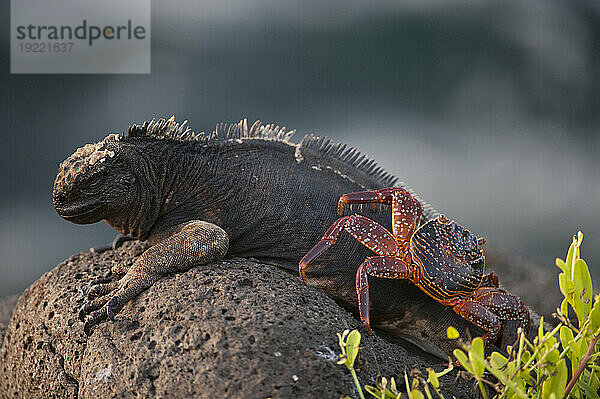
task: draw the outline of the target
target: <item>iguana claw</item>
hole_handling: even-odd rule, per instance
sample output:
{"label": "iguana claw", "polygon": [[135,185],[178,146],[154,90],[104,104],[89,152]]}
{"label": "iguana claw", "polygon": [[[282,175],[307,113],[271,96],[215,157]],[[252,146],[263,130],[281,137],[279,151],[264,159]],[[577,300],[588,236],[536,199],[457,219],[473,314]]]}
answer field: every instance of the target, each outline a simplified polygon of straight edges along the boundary
{"label": "iguana claw", "polygon": [[92,328],[108,318],[109,319],[114,322],[116,313],[119,311],[122,306],[120,297],[114,296],[109,300],[97,301],[86,303],[79,312],[79,317],[83,322],[85,319],[84,328],[85,335],[91,336]]}
{"label": "iguana claw", "polygon": [[90,282],[90,286],[95,286],[108,283],[112,281],[112,278],[109,274],[108,276],[102,277],[97,279]]}
{"label": "iguana claw", "polygon": [[84,324],[84,333],[88,336],[90,336],[92,332],[92,327],[94,327],[107,318],[107,314],[105,310],[100,310],[92,313],[88,316]]}
{"label": "iguana claw", "polygon": [[114,296],[116,297],[111,298],[106,305],[106,309],[107,315],[110,320],[114,322],[115,320],[115,313],[119,311],[120,305],[120,299],[118,296]]}
{"label": "iguana claw", "polygon": [[101,308],[106,304],[107,300],[106,298],[97,298],[92,301],[87,302],[83,305],[79,311],[79,320],[84,321],[89,314]]}
{"label": "iguana claw", "polygon": [[117,288],[118,281],[109,280],[108,282],[101,282],[92,287],[88,293],[87,297],[90,299],[94,298],[101,297],[115,290],[116,286]]}

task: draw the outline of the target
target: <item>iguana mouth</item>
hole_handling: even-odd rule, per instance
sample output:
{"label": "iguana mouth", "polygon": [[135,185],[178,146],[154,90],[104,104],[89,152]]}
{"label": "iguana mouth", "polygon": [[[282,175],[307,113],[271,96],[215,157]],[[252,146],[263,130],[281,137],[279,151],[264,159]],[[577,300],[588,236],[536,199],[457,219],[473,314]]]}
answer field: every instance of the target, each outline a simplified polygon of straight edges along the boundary
{"label": "iguana mouth", "polygon": [[63,208],[57,207],[56,208],[57,213],[63,218],[68,221],[79,224],[88,224],[97,222],[103,219],[99,216],[97,211],[101,208],[103,204],[92,203],[92,204],[81,206],[75,206],[71,205]]}

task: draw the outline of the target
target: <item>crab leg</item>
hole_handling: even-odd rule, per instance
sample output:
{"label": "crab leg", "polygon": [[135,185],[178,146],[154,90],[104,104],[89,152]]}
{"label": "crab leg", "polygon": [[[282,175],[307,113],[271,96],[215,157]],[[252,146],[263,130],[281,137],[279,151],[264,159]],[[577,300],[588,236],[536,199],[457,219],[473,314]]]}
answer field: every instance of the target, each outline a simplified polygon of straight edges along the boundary
{"label": "crab leg", "polygon": [[368,257],[359,267],[356,274],[356,289],[358,300],[360,318],[369,334],[371,334],[369,310],[369,291],[368,276],[397,279],[409,279],[412,272],[412,268],[401,260],[397,258],[384,256]]}
{"label": "crab leg", "polygon": [[499,281],[497,275],[493,272],[489,272],[491,273],[486,274],[483,276],[480,284],[480,288],[487,287],[499,288]]}
{"label": "crab leg", "polygon": [[324,234],[319,242],[310,250],[306,253],[299,263],[299,274],[304,284],[306,284],[305,273],[305,269],[318,257],[329,249],[338,239],[346,222],[350,219],[350,216],[340,218],[334,222]]}
{"label": "crab leg", "polygon": [[523,302],[517,297],[497,288],[484,287],[479,289],[473,293],[472,297],[454,307],[454,311],[467,320],[487,331],[482,337],[486,347],[495,342],[502,330],[502,326],[506,320],[519,320],[519,326],[523,331],[527,331],[529,326],[529,311]]}
{"label": "crab leg", "polygon": [[467,300],[454,308],[455,312],[465,319],[487,331],[481,338],[483,339],[485,348],[489,348],[490,344],[495,343],[501,331],[502,324],[498,316],[485,306],[473,300]]}
{"label": "crab leg", "polygon": [[364,245],[379,255],[384,256],[394,256],[398,251],[398,246],[393,236],[382,226],[376,222],[366,217],[357,214],[343,217],[334,222],[321,239],[299,262],[299,274],[305,284],[305,269],[318,257],[330,248],[337,240],[344,229]]}
{"label": "crab leg", "polygon": [[386,188],[384,189],[344,194],[339,200],[338,205],[338,214],[341,215],[346,204],[365,203],[371,203],[374,207],[378,203],[392,204],[392,232],[401,248],[407,249],[410,238],[414,233],[420,222],[421,217],[423,213],[423,207],[409,192],[401,188]]}
{"label": "crab leg", "polygon": [[384,189],[351,193],[347,193],[341,196],[338,202],[337,212],[340,217],[346,204],[358,204],[369,203],[373,204],[373,210],[375,210],[376,204],[379,203],[391,204],[394,191],[406,191],[400,188],[384,188]]}

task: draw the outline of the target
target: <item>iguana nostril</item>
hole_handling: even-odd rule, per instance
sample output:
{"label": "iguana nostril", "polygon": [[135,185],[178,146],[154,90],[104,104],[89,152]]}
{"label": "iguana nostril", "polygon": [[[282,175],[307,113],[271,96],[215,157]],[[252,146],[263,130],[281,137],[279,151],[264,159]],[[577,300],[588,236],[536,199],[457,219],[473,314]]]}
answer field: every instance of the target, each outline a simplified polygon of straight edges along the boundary
{"label": "iguana nostril", "polygon": [[64,192],[58,191],[59,192],[54,192],[53,197],[53,202],[56,204],[60,204],[66,201],[66,196]]}

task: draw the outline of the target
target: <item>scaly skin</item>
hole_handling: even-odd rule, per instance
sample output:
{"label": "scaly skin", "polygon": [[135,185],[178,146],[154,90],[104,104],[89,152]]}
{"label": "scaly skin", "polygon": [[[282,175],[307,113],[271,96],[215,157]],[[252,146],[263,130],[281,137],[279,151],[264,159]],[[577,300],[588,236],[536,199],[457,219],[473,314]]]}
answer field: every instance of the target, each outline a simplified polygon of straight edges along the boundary
{"label": "scaly skin", "polygon": [[[335,217],[337,200],[343,193],[372,190],[395,185],[396,178],[385,173],[371,161],[354,150],[314,136],[306,136],[298,145],[288,141],[292,133],[278,126],[255,123],[250,129],[245,121],[231,125],[219,125],[212,134],[195,134],[172,119],[131,126],[126,134],[107,136],[104,140],[81,148],[60,165],[54,187],[53,202],[59,215],[71,222],[83,224],[104,220],[122,234],[149,241],[152,245],[128,270],[123,266],[113,268],[112,280],[95,285],[79,315],[85,320],[85,331],[89,333],[94,326],[117,313],[124,305],[164,275],[216,260],[223,256],[252,257],[296,273],[298,261],[312,246]],[[479,336],[483,331],[430,298],[409,282],[372,279],[370,296],[373,326],[397,333],[441,358],[456,345],[445,338],[446,326],[451,325]],[[312,265],[306,280],[356,315],[355,268],[348,266],[361,263],[370,252],[354,240],[342,237],[334,248]],[[389,213],[384,210],[375,212],[367,205],[353,205],[354,209],[390,229]],[[424,219],[430,219],[437,213],[425,203]]]}

